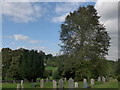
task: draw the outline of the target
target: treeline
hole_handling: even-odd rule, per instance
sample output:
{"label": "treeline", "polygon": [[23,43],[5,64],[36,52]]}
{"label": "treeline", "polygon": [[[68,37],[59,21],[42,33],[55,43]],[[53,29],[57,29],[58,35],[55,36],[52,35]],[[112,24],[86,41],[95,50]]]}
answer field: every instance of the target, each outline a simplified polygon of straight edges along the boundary
{"label": "treeline", "polygon": [[44,61],[47,57],[43,51],[39,51],[39,52],[35,50],[29,50],[21,48],[19,49],[13,50],[9,48],[4,48],[1,50],[2,54],[2,76],[3,80],[8,80],[12,79],[10,80],[17,79],[26,79],[30,81],[32,80],[36,80],[36,78],[40,77],[39,78],[43,77],[44,72],[45,68]]}
{"label": "treeline", "polygon": [[118,76],[120,73],[119,74],[120,69],[118,69],[118,61],[108,60],[97,60],[91,61],[79,60],[78,61],[76,57],[69,56],[69,57],[66,55],[61,55],[59,56],[55,56],[48,60],[47,61],[47,65],[54,66],[52,67],[57,67],[58,69],[58,70],[54,72],[54,79],[59,79],[64,77],[64,78],[66,77],[67,79],[71,78],[71,77],[77,81],[83,80],[83,78],[88,78],[86,79],[95,78],[97,79],[100,75],[101,76],[109,77],[118,78]]}

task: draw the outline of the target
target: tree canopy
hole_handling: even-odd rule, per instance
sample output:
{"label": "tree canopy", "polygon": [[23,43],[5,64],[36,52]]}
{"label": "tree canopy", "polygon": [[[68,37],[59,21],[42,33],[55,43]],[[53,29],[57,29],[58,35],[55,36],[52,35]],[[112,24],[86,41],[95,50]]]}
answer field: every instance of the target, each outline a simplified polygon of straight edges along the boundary
{"label": "tree canopy", "polygon": [[[66,16],[65,21],[62,25],[61,23],[60,38],[61,42],[62,40],[61,50],[65,56],[66,54],[67,56],[63,65],[64,65],[63,69],[64,76],[66,72],[69,72],[69,74],[67,73],[67,75],[73,74],[75,75],[73,76],[83,77],[103,75],[107,75],[109,71],[108,72],[108,68],[110,69],[105,57],[108,53],[108,52],[110,45],[110,37],[104,25],[100,23],[99,18],[101,17],[99,16],[98,15],[97,10],[91,5],[89,5],[85,7],[79,7],[77,11],[71,12]],[[66,62],[69,66],[70,64],[69,69],[67,65],[67,68],[65,64]]]}

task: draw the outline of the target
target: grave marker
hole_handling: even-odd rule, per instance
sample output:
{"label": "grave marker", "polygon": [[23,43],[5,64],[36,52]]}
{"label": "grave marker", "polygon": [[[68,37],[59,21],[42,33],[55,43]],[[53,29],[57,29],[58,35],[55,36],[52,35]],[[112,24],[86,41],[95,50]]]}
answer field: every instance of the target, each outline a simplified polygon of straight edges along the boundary
{"label": "grave marker", "polygon": [[75,82],[75,88],[78,88],[78,82]]}
{"label": "grave marker", "polygon": [[88,86],[87,80],[85,78],[83,81],[83,88],[87,88]]}
{"label": "grave marker", "polygon": [[64,86],[64,81],[61,79],[60,79],[58,84],[59,88],[63,88]]}
{"label": "grave marker", "polygon": [[44,86],[44,80],[42,78],[40,81],[40,88],[43,88]]}
{"label": "grave marker", "polygon": [[74,81],[71,77],[68,81],[68,88],[74,88]]}

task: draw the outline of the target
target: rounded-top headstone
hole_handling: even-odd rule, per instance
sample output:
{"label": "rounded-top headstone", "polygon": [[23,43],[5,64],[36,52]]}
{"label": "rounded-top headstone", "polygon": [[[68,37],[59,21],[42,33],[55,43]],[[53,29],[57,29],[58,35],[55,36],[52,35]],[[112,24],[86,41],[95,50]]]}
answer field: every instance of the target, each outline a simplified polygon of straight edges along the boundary
{"label": "rounded-top headstone", "polygon": [[60,79],[58,84],[59,88],[63,88],[64,87],[64,83],[63,79]]}
{"label": "rounded-top headstone", "polygon": [[71,77],[68,81],[68,88],[74,88],[74,81]]}
{"label": "rounded-top headstone", "polygon": [[87,88],[88,86],[87,79],[83,79],[83,88]]}

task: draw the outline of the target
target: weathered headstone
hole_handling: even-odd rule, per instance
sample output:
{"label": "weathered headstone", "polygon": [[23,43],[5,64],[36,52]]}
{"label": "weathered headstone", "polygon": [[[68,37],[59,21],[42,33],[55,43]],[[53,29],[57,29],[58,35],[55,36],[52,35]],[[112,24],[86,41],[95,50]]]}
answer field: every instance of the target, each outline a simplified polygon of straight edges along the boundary
{"label": "weathered headstone", "polygon": [[90,80],[91,85],[94,85],[95,80],[93,79]]}
{"label": "weathered headstone", "polygon": [[59,88],[63,88],[64,87],[64,83],[63,79],[60,79],[58,83]]}
{"label": "weathered headstone", "polygon": [[78,82],[75,82],[75,88],[76,88],[80,87],[78,86]]}
{"label": "weathered headstone", "polygon": [[17,90],[20,90],[20,84],[17,84]]}
{"label": "weathered headstone", "polygon": [[32,83],[32,88],[35,88],[35,83]]}
{"label": "weathered headstone", "polygon": [[40,88],[43,88],[44,86],[44,80],[42,78],[40,81]]}
{"label": "weathered headstone", "polygon": [[21,86],[22,90],[24,89],[24,85],[22,84]]}
{"label": "weathered headstone", "polygon": [[67,81],[66,77],[65,76],[64,81]]}
{"label": "weathered headstone", "polygon": [[102,78],[102,82],[106,82],[106,79],[103,75]]}
{"label": "weathered headstone", "polygon": [[13,82],[14,83],[16,83],[14,79]]}
{"label": "weathered headstone", "polygon": [[21,87],[23,84],[23,80],[21,80]]}
{"label": "weathered headstone", "polygon": [[84,79],[83,82],[83,88],[87,88],[88,86],[87,79]]}
{"label": "weathered headstone", "polygon": [[54,79],[53,82],[53,88],[57,88],[57,83]]}
{"label": "weathered headstone", "polygon": [[47,83],[49,79],[47,77],[46,81]]}
{"label": "weathered headstone", "polygon": [[68,88],[74,88],[74,81],[71,77],[68,81]]}
{"label": "weathered headstone", "polygon": [[101,82],[101,77],[99,75],[98,80],[98,82]]}

